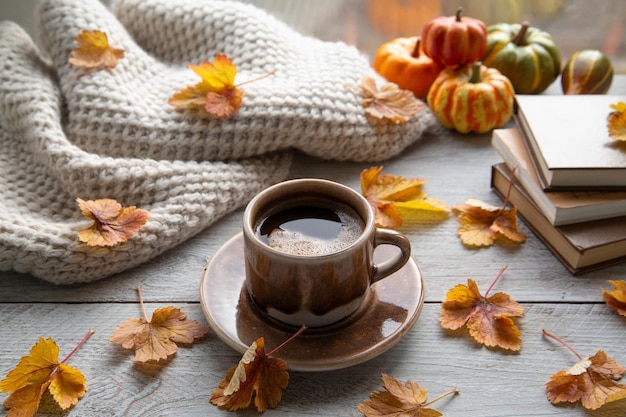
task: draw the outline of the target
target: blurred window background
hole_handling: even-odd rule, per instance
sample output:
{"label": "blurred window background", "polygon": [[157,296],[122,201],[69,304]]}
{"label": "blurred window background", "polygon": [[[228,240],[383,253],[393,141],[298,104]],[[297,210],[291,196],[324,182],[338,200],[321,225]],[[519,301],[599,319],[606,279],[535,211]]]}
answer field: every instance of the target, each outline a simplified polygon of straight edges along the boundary
{"label": "blurred window background", "polygon": [[423,27],[430,19],[442,15],[450,16],[455,14],[458,7],[463,7],[463,14],[483,20],[487,25],[498,23],[520,23],[525,20],[533,26],[548,32],[552,35],[560,51],[563,65],[574,52],[584,49],[594,49],[602,51],[611,59],[616,73],[626,74],[626,0],[620,0],[245,0],[270,12],[301,32],[326,40],[341,40],[354,45],[367,55],[373,57],[378,46],[396,37],[420,35]]}
{"label": "blurred window background", "polygon": [[[488,25],[496,23],[520,23],[524,20],[552,35],[561,53],[563,64],[576,51],[584,49],[596,49],[602,51],[611,59],[616,73],[626,74],[626,0],[241,0],[263,8],[302,33],[331,41],[344,41],[357,47],[366,55],[373,57],[378,46],[396,37],[419,35],[425,23],[437,16],[454,14],[459,6],[464,8],[464,14],[482,20]],[[16,21],[33,35],[35,31],[33,12],[37,0],[0,0],[0,19]]]}

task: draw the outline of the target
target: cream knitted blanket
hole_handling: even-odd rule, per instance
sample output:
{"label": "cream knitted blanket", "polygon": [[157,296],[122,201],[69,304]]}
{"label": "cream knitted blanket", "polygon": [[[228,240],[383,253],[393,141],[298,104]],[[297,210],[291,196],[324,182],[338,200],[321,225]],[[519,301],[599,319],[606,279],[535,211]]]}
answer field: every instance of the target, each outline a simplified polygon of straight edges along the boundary
{"label": "cream knitted blanket", "polygon": [[[36,45],[22,28],[11,22],[0,22],[0,260],[0,270],[17,270],[60,285],[93,281],[136,266],[185,241],[232,210],[242,207],[256,192],[288,177],[292,148],[320,158],[359,161],[380,161],[396,155],[438,123],[428,110],[403,124],[372,121],[365,116],[360,98],[345,88],[345,84],[359,84],[363,75],[374,75],[367,59],[346,44],[324,42],[301,35],[259,9],[241,3],[210,0],[113,0],[108,8],[97,0],[42,0],[36,12],[40,40]],[[237,66],[238,83],[275,70],[275,75],[244,86],[243,105],[232,118],[195,118],[173,108],[166,100],[175,92],[200,80],[187,66],[213,60],[217,53],[227,54]],[[113,198],[125,206],[135,205],[151,214],[145,226],[125,243],[110,247],[89,247],[77,239],[77,232],[92,223],[79,210],[75,199]],[[86,71],[68,64],[68,57],[76,45],[76,35],[85,29],[105,31],[114,47],[125,49],[125,57],[111,70]]]}

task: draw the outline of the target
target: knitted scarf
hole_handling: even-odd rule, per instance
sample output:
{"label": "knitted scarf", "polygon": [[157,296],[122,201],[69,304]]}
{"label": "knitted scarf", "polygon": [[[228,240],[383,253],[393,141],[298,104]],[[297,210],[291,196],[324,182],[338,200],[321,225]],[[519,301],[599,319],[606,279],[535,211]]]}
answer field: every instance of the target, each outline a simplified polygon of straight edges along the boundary
{"label": "knitted scarf", "polygon": [[[39,40],[36,44],[24,30],[12,22],[0,22],[0,234],[0,269],[27,273],[56,284],[82,283],[97,280],[138,265],[185,241],[228,213],[245,205],[255,193],[288,177],[292,149],[327,160],[381,161],[396,155],[438,124],[427,109],[405,123],[396,124],[367,118],[359,97],[344,85],[359,85],[364,75],[375,76],[366,57],[347,44],[326,42],[302,35],[258,8],[237,2],[209,0],[113,0],[108,7],[97,0],[42,0],[36,11]],[[200,80],[187,66],[213,60],[217,53],[227,54],[237,66],[237,83],[274,70],[275,74],[241,87],[244,94],[241,108],[232,118],[193,117],[168,105],[168,98],[177,91]],[[114,198],[124,206],[138,206],[151,215],[146,224],[126,242],[110,247],[90,247],[78,240],[77,233],[91,224],[77,206],[76,199]],[[76,48],[76,36],[84,30],[103,30],[114,47],[124,49],[125,55],[113,69],[87,71],[67,63],[72,50]]]}

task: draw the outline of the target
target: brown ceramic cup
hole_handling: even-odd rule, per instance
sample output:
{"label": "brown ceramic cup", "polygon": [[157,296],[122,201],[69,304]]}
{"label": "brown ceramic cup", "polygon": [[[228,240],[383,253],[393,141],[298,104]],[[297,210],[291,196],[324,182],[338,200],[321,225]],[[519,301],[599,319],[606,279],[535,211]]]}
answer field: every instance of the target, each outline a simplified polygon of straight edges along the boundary
{"label": "brown ceramic cup", "polygon": [[[243,224],[244,249],[247,291],[258,310],[272,318],[292,326],[322,327],[337,323],[353,314],[364,301],[371,285],[402,268],[410,258],[410,242],[403,234],[391,230],[376,228],[372,209],[364,197],[350,188],[335,182],[317,179],[299,179],[282,182],[266,189],[253,198],[245,209]],[[374,249],[381,244],[395,245],[399,248],[392,257],[376,264],[374,260]]]}

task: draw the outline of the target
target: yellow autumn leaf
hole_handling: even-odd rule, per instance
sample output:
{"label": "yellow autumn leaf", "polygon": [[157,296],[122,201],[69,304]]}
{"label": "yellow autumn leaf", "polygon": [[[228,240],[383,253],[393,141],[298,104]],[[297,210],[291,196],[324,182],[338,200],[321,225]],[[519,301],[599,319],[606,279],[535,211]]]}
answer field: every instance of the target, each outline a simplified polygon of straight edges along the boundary
{"label": "yellow autumn leaf", "polygon": [[396,207],[405,209],[410,210],[429,210],[441,212],[442,211],[447,213],[451,211],[450,210],[446,203],[434,198],[430,197],[425,197],[425,198],[403,202],[395,202]]}
{"label": "yellow autumn leaf", "polygon": [[611,104],[610,107],[616,110],[610,113],[607,119],[607,127],[609,132],[609,136],[616,140],[622,141],[626,141],[626,102],[619,102],[616,104]]}
{"label": "yellow autumn leaf", "polygon": [[83,374],[77,369],[65,364],[60,364],[56,371],[52,376],[50,381],[49,390],[53,397],[62,409],[66,409],[77,403],[78,399],[82,397],[86,391],[86,380]]}
{"label": "yellow autumn leaf", "polygon": [[58,361],[59,347],[52,338],[45,339],[41,337],[30,350],[29,355],[23,356],[15,368],[9,372],[5,378],[0,383],[0,392],[13,392],[2,404],[9,409],[7,417],[30,417],[34,415],[39,407],[43,393],[48,390],[61,409],[65,410],[74,405],[83,397],[87,389],[85,376],[77,369],[65,364],[68,360],[87,340],[94,332],[90,330],[77,346],[62,361]]}
{"label": "yellow autumn leaf", "polygon": [[229,57],[224,54],[217,54],[213,62],[204,61],[199,65],[192,64],[188,67],[201,78],[200,82],[194,85],[185,87],[170,97],[168,103],[180,110],[186,111],[192,114],[210,114],[219,117],[229,117],[235,114],[242,104],[243,91],[239,90],[235,84],[235,77],[237,73],[236,66]]}
{"label": "yellow autumn leaf", "polygon": [[68,62],[72,65],[93,69],[98,68],[114,68],[122,57],[123,58],[125,53],[123,49],[114,48],[110,46],[106,33],[98,30],[91,31],[83,30],[80,34],[76,36],[77,47],[72,51]]}
{"label": "yellow autumn leaf", "polygon": [[383,166],[362,170],[360,178],[362,194],[367,199],[375,214],[376,224],[380,227],[393,228],[401,226],[406,219],[418,219],[428,217],[433,213],[440,213],[447,216],[450,211],[446,204],[436,199],[428,197],[422,189],[425,180],[421,178],[405,178],[388,174],[381,174]]}
{"label": "yellow autumn leaf", "polygon": [[603,289],[603,297],[607,306],[608,306],[614,310],[619,314],[626,317],[626,280],[608,280],[607,282],[615,288],[610,291]]}

